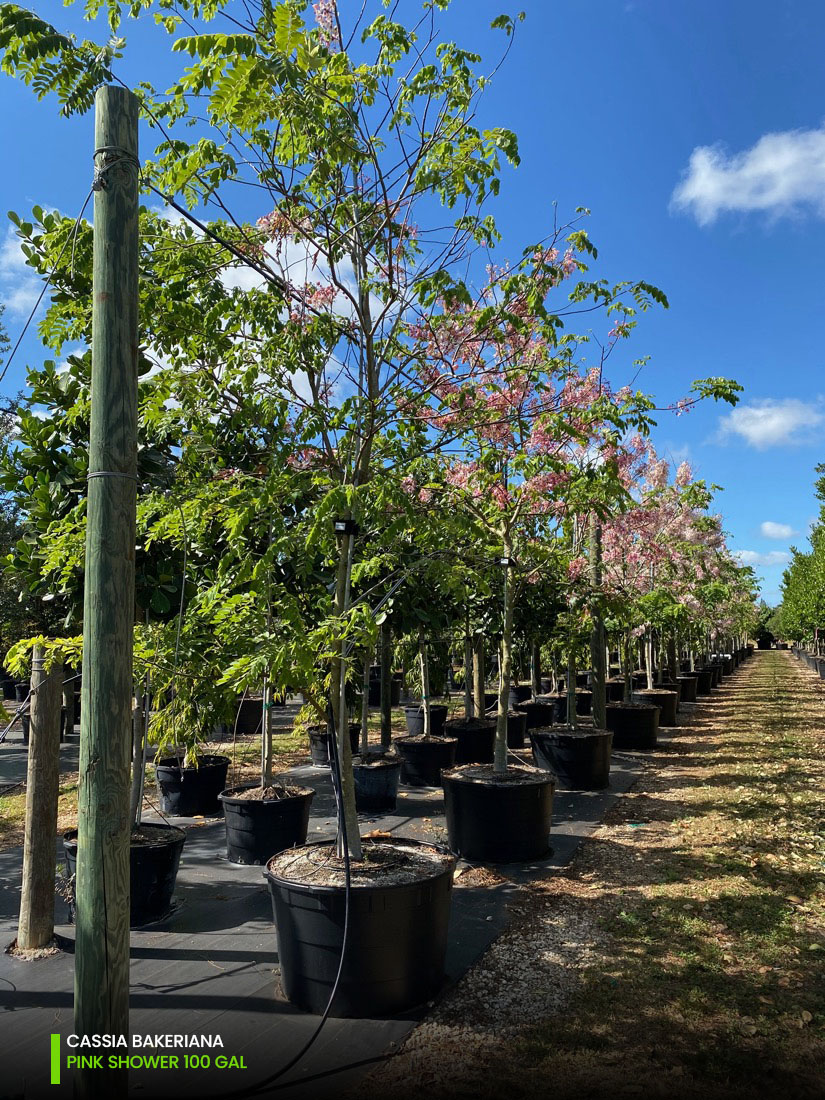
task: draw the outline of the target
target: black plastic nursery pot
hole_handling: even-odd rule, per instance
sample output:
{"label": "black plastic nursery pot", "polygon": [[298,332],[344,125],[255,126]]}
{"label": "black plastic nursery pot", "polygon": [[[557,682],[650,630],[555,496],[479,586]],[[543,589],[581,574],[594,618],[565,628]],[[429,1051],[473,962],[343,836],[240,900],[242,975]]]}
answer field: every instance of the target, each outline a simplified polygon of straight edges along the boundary
{"label": "black plastic nursery pot", "polygon": [[698,674],[682,674],[677,677],[680,687],[680,701],[688,703],[696,702],[699,678]]}
{"label": "black plastic nursery pot", "polygon": [[697,695],[711,695],[713,686],[713,674],[711,668],[699,669],[696,674],[697,678]]}
{"label": "black plastic nursery pot", "polygon": [[376,753],[357,757],[353,763],[353,770],[356,806],[358,812],[390,812],[395,811],[401,774],[402,762],[399,757]]}
{"label": "black plastic nursery pot", "polygon": [[651,749],[657,746],[659,709],[656,705],[630,702],[610,704],[606,705],[606,726],[614,733],[613,748],[617,750],[626,749]]}
{"label": "black plastic nursery pot", "polygon": [[223,790],[218,797],[223,805],[226,832],[227,858],[232,863],[247,865],[265,865],[273,855],[285,849],[306,843],[311,804],[316,792],[310,788],[289,788],[282,797],[258,798],[239,797],[245,792],[261,789],[252,784]]}
{"label": "black plastic nursery pot", "polygon": [[592,690],[577,689],[576,694],[576,714],[580,716],[586,716],[591,714],[592,710]]}
{"label": "black plastic nursery pot", "polygon": [[[182,850],[187,836],[183,829],[163,824],[145,823],[133,831],[130,847],[130,926],[135,927],[163,919],[170,911]],[[77,829],[64,833],[63,842],[67,873],[71,877],[76,873],[77,857]],[[74,898],[69,906],[74,920]]]}
{"label": "black plastic nursery pot", "polygon": [[511,687],[509,693],[509,705],[512,709],[520,703],[529,700],[532,694],[532,689],[530,685],[518,684]]}
{"label": "black plastic nursery pot", "polygon": [[515,710],[509,710],[507,717],[507,747],[510,749],[523,749],[525,746],[525,740],[527,729],[527,716],[523,711]]}
{"label": "black plastic nursery pot", "polygon": [[734,661],[732,655],[725,655],[722,659],[722,671],[724,675],[732,675],[734,668]]}
{"label": "black plastic nursery pot", "polygon": [[600,790],[609,786],[609,779],[613,734],[610,730],[582,729],[573,730],[569,727],[562,726],[530,731],[530,738],[536,765],[555,774],[559,787],[575,790]]}
{"label": "black plastic nursery pot", "polygon": [[204,755],[199,757],[197,766],[183,768],[176,758],[161,759],[154,764],[161,813],[172,816],[195,816],[220,814],[222,809],[219,796],[226,786],[226,778],[230,761],[228,757],[220,755],[214,756]]}
{"label": "black plastic nursery pot", "polygon": [[249,698],[235,700],[235,711],[232,726],[233,730],[239,735],[253,735],[260,732],[262,727],[263,704],[261,699]]}
{"label": "black plastic nursery pot", "polygon": [[546,694],[550,693],[552,690],[552,682],[551,678],[547,677],[541,677],[539,682],[540,684],[540,689],[541,693]]}
{"label": "black plastic nursery pot", "polygon": [[[360,881],[357,865],[351,890],[347,940],[341,976],[329,1013],[336,1018],[384,1017],[399,1014],[433,998],[443,982],[455,858],[441,848],[398,837],[363,842],[374,864],[376,848],[387,850],[396,867],[383,885],[380,874],[368,875],[374,881]],[[298,881],[289,867],[301,854],[330,845],[326,842],[296,849],[270,860],[264,872],[270,891],[276,928],[282,987],[287,999],[300,1008],[319,1015],[325,1010],[335,982],[341,956],[346,905],[344,883],[329,885]],[[417,856],[420,866],[417,877],[406,876],[397,869],[401,854]]]}
{"label": "black plastic nursery pot", "polygon": [[610,679],[606,681],[606,702],[619,702],[623,700],[625,683],[623,678]]}
{"label": "black plastic nursery pot", "polygon": [[677,712],[678,694],[673,691],[654,688],[634,692],[632,699],[633,703],[652,704],[660,709],[659,720],[659,725],[667,727],[677,726]]}
{"label": "black plastic nursery pot", "polygon": [[[330,767],[330,736],[327,727],[321,726],[313,726],[308,729],[311,760],[313,765],[319,767]],[[359,723],[349,723],[348,729],[350,740],[350,749],[353,756],[358,752],[361,728]]]}
{"label": "black plastic nursery pot", "polygon": [[528,732],[532,729],[552,724],[556,717],[557,710],[555,701],[556,697],[540,697],[533,701],[520,703],[515,709],[524,713],[526,717],[526,728]]}
{"label": "black plastic nursery pot", "polygon": [[448,720],[444,725],[445,736],[456,738],[457,742],[455,757],[455,764],[480,763],[492,763],[494,755],[495,736],[497,722],[495,718]]}
{"label": "black plastic nursery pot", "polygon": [[[424,709],[421,704],[404,708],[406,725],[409,737],[424,736]],[[441,735],[443,731],[448,712],[448,706],[441,704],[430,704],[431,736],[436,737]]]}
{"label": "black plastic nursery pot", "polygon": [[525,766],[511,767],[502,775],[494,775],[491,765],[466,765],[442,774],[445,802],[445,810],[450,849],[463,858],[474,861],[509,863],[543,858],[550,850],[550,831],[555,780],[548,772]]}
{"label": "black plastic nursery pot", "polygon": [[454,766],[458,741],[453,737],[425,738],[400,737],[395,739],[395,746],[401,758],[400,782],[405,785],[416,787],[440,787],[442,770],[449,770]]}

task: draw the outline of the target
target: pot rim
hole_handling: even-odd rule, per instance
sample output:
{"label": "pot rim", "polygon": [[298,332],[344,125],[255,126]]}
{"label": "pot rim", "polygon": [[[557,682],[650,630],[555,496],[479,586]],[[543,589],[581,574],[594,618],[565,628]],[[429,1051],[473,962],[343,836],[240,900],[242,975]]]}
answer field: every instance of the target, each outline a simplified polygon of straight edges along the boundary
{"label": "pot rim", "polygon": [[[187,835],[186,830],[180,827],[160,822],[145,822],[142,823],[153,828],[168,830],[168,836],[156,843],[144,843],[134,846],[142,849],[167,847],[178,842],[181,838],[185,841]],[[77,848],[77,827],[64,832],[62,836],[64,845],[69,844]]]}
{"label": "pot rim", "polygon": [[512,766],[508,765],[508,771],[517,769],[525,771],[529,770],[538,773],[533,776],[529,776],[529,781],[511,785],[501,782],[501,777],[491,771],[489,776],[467,776],[460,774],[465,768],[487,767],[492,769],[492,764],[484,764],[473,763],[457,765],[448,771],[442,773],[442,783],[446,780],[454,782],[478,785],[488,787],[499,787],[506,790],[513,790],[521,786],[525,787],[536,786],[551,786],[555,789],[555,777],[544,770],[529,766],[522,765]]}
{"label": "pot rim", "polygon": [[[423,883],[436,879],[449,873],[451,883],[458,857],[443,845],[405,837],[389,836],[391,837],[369,838],[373,843],[392,845],[403,844],[432,849],[449,858],[449,863],[439,868],[437,872],[423,876],[414,882],[353,884],[351,889],[365,894],[372,890],[384,891],[417,888]],[[262,868],[262,874],[268,881],[308,894],[321,894],[327,896],[346,894],[346,886],[297,882],[277,874],[269,869],[269,863],[277,856],[272,856]],[[288,851],[294,851],[299,848],[311,848],[334,845],[334,841],[323,840],[296,846]]]}
{"label": "pot rim", "polygon": [[[284,798],[252,800],[238,798],[233,792],[259,788],[259,784],[241,784],[233,787],[227,788],[218,794],[218,800],[234,804],[253,802],[268,805],[279,805],[283,803],[291,802],[314,797],[317,792],[312,787],[299,787],[299,793],[288,795]],[[280,785],[273,782],[272,786]]]}
{"label": "pot rim", "polygon": [[421,735],[416,735],[406,734],[394,738],[394,744],[405,744],[412,741],[418,744],[426,743],[447,744],[458,744],[458,738],[454,737],[446,737],[439,735],[430,735],[429,739]]}
{"label": "pot rim", "polygon": [[161,767],[175,769],[182,772],[196,772],[205,767],[209,768],[221,766],[225,760],[227,764],[231,764],[231,760],[229,756],[225,756],[221,754],[205,754],[200,757],[200,763],[197,765],[191,765],[187,767],[183,767],[178,761],[176,757],[164,757],[153,762],[156,769]]}

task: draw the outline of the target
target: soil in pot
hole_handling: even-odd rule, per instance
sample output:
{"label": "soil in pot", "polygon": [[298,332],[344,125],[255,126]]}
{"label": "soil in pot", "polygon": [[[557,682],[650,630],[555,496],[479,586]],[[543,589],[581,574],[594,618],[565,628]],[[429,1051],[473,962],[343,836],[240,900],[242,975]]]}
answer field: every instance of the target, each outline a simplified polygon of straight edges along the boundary
{"label": "soil in pot", "polygon": [[[398,837],[363,841],[363,860],[351,863],[350,910],[347,941],[341,977],[331,1008],[332,1017],[381,1017],[395,1015],[433,998],[443,981],[455,857],[435,846]],[[345,910],[345,863],[336,857],[334,845],[324,842],[284,852],[270,860],[264,872],[270,890],[276,927],[283,991],[290,1002],[307,1011],[319,1014],[326,1008],[338,971],[343,941]]]}
{"label": "soil in pot", "polygon": [[486,719],[473,718],[453,720],[444,723],[444,734],[457,739],[455,764],[478,763],[492,763],[494,755],[495,736],[497,722],[494,718]]}
{"label": "soil in pot", "polygon": [[358,812],[393,812],[396,807],[401,773],[402,761],[397,753],[381,753],[377,752],[353,757],[353,768],[356,806]]}
{"label": "soil in pot", "polygon": [[658,724],[659,708],[654,704],[632,703],[614,703],[606,705],[606,727],[614,733],[613,748],[617,750],[624,749],[647,749],[656,747],[658,735]]}
{"label": "soil in pot", "polygon": [[[405,717],[408,735],[412,737],[423,736],[424,732],[424,710],[421,704],[404,708]],[[447,718],[448,706],[440,704],[430,704],[431,736],[436,737],[441,736],[444,730],[444,724]]]}
{"label": "soil in pot", "polygon": [[[330,752],[329,733],[326,726],[313,726],[308,728],[311,760],[313,765],[319,767],[330,767]],[[360,723],[349,723],[349,730],[351,754],[354,756],[358,752],[360,736]]]}
{"label": "soil in pot", "polygon": [[165,758],[156,762],[155,768],[161,813],[172,816],[220,815],[222,808],[218,795],[226,788],[226,776],[230,761],[226,756],[201,755],[196,767],[182,768],[177,758]]}
{"label": "soil in pot", "polygon": [[666,727],[673,727],[677,725],[677,710],[678,694],[674,691],[655,689],[635,691],[632,698],[634,703],[648,703],[660,708],[659,725]]}
{"label": "soil in pot", "polygon": [[536,765],[553,773],[556,777],[559,787],[575,790],[599,790],[609,786],[609,779],[613,734],[610,730],[580,729],[574,730],[566,726],[531,731],[530,738]]}
{"label": "soil in pot", "polygon": [[230,862],[246,865],[265,864],[275,853],[305,843],[307,834],[311,803],[316,791],[312,789],[288,784],[277,783],[263,789],[260,785],[230,788],[223,791],[219,797],[223,805],[226,831],[227,857]]}
{"label": "soil in pot", "polygon": [[438,787],[441,783],[441,772],[454,766],[458,740],[453,737],[426,738],[422,737],[397,737],[394,743],[401,759],[400,782],[405,785],[417,787]]}
{"label": "soil in pot", "polygon": [[515,710],[510,710],[507,716],[507,747],[510,749],[523,749],[525,746],[525,739],[527,728],[527,716],[523,711]]}
{"label": "soil in pot", "polygon": [[503,775],[495,775],[491,765],[467,765],[442,774],[445,797],[445,808],[450,849],[458,855],[469,860],[507,863],[543,858],[550,850],[549,839],[555,781],[546,771],[528,766],[509,767]]}
{"label": "soil in pot", "polygon": [[[143,823],[132,831],[130,842],[130,926],[136,927],[162,919],[172,909],[172,900],[181,854],[187,836],[183,829],[163,824]],[[77,860],[77,829],[65,833],[63,841],[68,876],[75,876]],[[70,904],[71,915],[74,920],[74,900],[73,895]]]}

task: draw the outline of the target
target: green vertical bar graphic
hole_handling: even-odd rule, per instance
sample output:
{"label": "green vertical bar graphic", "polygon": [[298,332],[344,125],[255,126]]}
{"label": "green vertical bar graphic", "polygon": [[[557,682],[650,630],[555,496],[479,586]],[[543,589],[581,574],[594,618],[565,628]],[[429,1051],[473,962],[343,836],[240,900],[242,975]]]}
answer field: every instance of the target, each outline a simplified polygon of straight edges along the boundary
{"label": "green vertical bar graphic", "polygon": [[53,1085],[60,1084],[60,1034],[51,1034],[51,1068],[50,1083]]}

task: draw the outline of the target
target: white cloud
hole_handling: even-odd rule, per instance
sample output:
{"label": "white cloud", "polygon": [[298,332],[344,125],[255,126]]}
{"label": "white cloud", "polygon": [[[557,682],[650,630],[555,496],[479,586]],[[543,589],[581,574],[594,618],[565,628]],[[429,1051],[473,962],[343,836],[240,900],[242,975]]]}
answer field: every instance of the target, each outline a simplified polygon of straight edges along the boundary
{"label": "white cloud", "polygon": [[813,430],[825,422],[825,414],[820,404],[814,405],[790,398],[782,399],[766,399],[738,406],[720,420],[720,437],[723,441],[731,436],[738,436],[754,448],[761,450],[774,446],[799,445],[811,442]]}
{"label": "white cloud", "polygon": [[28,316],[35,304],[42,287],[41,281],[27,265],[20,247],[20,241],[13,227],[9,226],[5,238],[0,246],[0,299],[7,309],[9,318],[24,318]]}
{"label": "white cloud", "polygon": [[783,540],[789,539],[797,533],[790,525],[771,521],[764,521],[760,526],[760,532],[765,538]]}
{"label": "white cloud", "polygon": [[695,147],[684,177],[673,193],[671,202],[673,207],[693,214],[700,226],[710,224],[723,212],[764,212],[774,216],[792,214],[806,209],[813,210],[818,216],[825,217],[825,126],[816,130],[792,130],[765,134],[750,148],[738,153],[729,153],[720,145]]}
{"label": "white cloud", "polygon": [[762,553],[751,550],[742,550],[734,552],[733,556],[737,558],[743,565],[758,566],[773,566],[786,564],[790,559],[790,554],[785,551],[771,551],[767,553]]}

